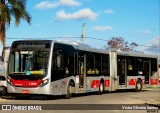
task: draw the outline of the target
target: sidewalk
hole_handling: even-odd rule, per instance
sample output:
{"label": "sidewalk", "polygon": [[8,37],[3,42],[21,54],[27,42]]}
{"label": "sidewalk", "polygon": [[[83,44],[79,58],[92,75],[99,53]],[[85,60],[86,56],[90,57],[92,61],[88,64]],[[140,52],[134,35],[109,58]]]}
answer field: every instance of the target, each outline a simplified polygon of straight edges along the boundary
{"label": "sidewalk", "polygon": [[157,85],[153,86],[146,86],[141,90],[160,90],[160,82],[158,86]]}

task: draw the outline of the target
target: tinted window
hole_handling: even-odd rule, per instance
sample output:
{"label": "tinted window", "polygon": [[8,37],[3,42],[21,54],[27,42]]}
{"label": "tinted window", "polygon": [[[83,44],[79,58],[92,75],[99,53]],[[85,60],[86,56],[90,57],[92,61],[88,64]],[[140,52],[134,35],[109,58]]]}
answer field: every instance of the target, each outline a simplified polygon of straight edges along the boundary
{"label": "tinted window", "polygon": [[151,70],[153,71],[157,71],[157,59],[155,58],[153,59],[151,59]]}
{"label": "tinted window", "polygon": [[74,63],[75,59],[74,54],[74,48],[73,50],[72,46],[63,44],[55,44],[52,58],[52,74],[51,81],[58,80],[64,78],[68,76],[72,76],[73,75],[75,71],[74,72],[75,68],[74,70],[75,65],[74,67],[75,64]]}
{"label": "tinted window", "polygon": [[109,75],[109,59],[108,55],[103,54],[102,57],[102,74],[105,75]]}
{"label": "tinted window", "polygon": [[0,80],[3,80],[1,81],[6,80],[4,76],[0,76]]}
{"label": "tinted window", "polygon": [[94,63],[94,58],[95,60],[94,55],[94,53],[87,53],[87,63],[86,61],[87,69],[87,73],[88,75],[93,74],[95,74]]}

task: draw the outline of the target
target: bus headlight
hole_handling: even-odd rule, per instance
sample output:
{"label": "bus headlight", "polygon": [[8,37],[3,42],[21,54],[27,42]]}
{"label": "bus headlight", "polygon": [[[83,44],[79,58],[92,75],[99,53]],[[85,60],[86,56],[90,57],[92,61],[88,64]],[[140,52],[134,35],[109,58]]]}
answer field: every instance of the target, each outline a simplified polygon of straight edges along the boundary
{"label": "bus headlight", "polygon": [[49,80],[50,79],[45,79],[47,80],[43,80],[40,84],[39,87],[42,87],[48,84]]}
{"label": "bus headlight", "polygon": [[14,86],[13,82],[8,78],[7,79],[7,83],[12,86]]}

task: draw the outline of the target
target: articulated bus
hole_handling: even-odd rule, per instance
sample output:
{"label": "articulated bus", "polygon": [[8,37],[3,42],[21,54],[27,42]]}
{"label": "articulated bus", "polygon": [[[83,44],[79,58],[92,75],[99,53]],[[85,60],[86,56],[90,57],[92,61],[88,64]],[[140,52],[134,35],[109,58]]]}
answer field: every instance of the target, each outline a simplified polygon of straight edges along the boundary
{"label": "articulated bus", "polygon": [[74,94],[92,92],[97,92],[101,94],[105,91],[114,91],[120,89],[134,89],[139,92],[143,87],[151,85],[158,85],[158,80],[157,71],[158,67],[157,62],[157,56],[134,52],[123,52],[115,50],[106,50],[93,48],[88,45],[79,43],[71,42],[65,42],[46,40],[22,40],[13,42],[10,51],[8,63],[7,76],[7,87],[8,93],[19,94],[33,94],[56,95],[65,95],[66,98],[70,98]]}

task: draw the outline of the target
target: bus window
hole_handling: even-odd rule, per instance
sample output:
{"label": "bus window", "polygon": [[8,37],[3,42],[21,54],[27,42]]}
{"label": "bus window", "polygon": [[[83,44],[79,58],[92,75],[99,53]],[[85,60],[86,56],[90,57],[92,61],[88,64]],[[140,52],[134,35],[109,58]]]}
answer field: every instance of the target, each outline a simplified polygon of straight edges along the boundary
{"label": "bus window", "polygon": [[95,74],[94,63],[94,54],[92,53],[88,53],[87,56],[87,64],[86,62],[87,66],[87,75],[90,75]]}
{"label": "bus window", "polygon": [[128,57],[127,64],[127,76],[136,76],[137,75],[136,72],[136,67],[135,69],[136,65],[136,58],[134,57]]}
{"label": "bus window", "polygon": [[151,76],[153,76],[157,71],[158,65],[157,64],[157,60],[158,59],[154,58],[152,59],[151,60],[151,72],[152,72]]}
{"label": "bus window", "polygon": [[101,74],[101,54],[95,54],[95,74]]}
{"label": "bus window", "polygon": [[66,45],[61,45],[57,44],[54,49],[54,51],[52,61],[52,74],[51,81],[59,80],[60,79],[64,78],[68,76],[72,76],[74,73],[74,51],[73,51],[69,49],[68,50]]}
{"label": "bus window", "polygon": [[14,68],[15,72],[19,72],[19,56],[18,52],[15,52],[15,70]]}
{"label": "bus window", "polygon": [[62,78],[64,78],[64,55],[62,51],[57,51],[59,50],[55,51],[53,54],[52,63],[52,71],[51,76],[52,74],[51,81],[53,81],[58,80]]}
{"label": "bus window", "polygon": [[109,76],[109,60],[108,55],[103,54],[102,57],[102,72],[101,73],[106,76]]}
{"label": "bus window", "polygon": [[143,58],[137,58],[136,66],[137,66],[138,75],[143,75]]}
{"label": "bus window", "polygon": [[64,56],[63,53],[59,53],[57,56],[57,61],[56,59],[57,62],[56,63],[58,70],[63,70],[64,68],[64,60],[63,62],[64,58],[63,60]]}
{"label": "bus window", "polygon": [[66,50],[64,56],[64,64],[65,70],[64,74],[69,75],[73,75],[74,73],[74,52],[72,51]]}
{"label": "bus window", "polygon": [[152,71],[157,71],[157,59],[155,58],[151,60],[151,65]]}

